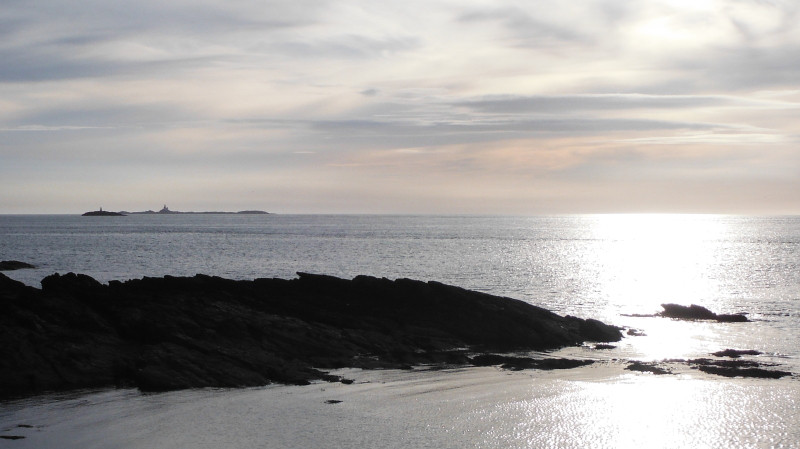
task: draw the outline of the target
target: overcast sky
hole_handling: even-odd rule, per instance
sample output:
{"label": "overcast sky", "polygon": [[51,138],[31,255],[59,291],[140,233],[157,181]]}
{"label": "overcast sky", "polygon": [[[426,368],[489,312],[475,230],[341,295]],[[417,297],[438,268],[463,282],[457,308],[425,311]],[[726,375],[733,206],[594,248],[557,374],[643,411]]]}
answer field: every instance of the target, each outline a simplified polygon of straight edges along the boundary
{"label": "overcast sky", "polygon": [[107,0],[3,0],[0,4],[0,213],[79,213],[102,206],[108,210],[155,210],[166,204],[176,211],[261,209],[281,213],[454,213],[515,214],[619,212],[800,213],[800,3],[796,0],[650,0],[492,1],[210,0],[111,2]]}

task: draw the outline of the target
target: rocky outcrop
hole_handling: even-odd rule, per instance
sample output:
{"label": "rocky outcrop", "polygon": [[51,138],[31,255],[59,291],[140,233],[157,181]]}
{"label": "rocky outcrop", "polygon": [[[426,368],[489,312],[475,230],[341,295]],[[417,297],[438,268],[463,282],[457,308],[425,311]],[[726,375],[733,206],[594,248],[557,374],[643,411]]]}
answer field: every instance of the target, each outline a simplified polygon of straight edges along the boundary
{"label": "rocky outcrop", "polygon": [[[763,353],[755,350],[743,350],[727,349],[710,354],[718,359],[701,358],[688,360],[682,359],[668,359],[657,362],[649,362],[631,361],[625,369],[633,371],[648,372],[655,374],[673,374],[672,369],[684,369],[688,367],[706,373],[726,377],[738,377],[768,379],[778,379],[794,375],[790,372],[774,369],[778,364],[754,360],[738,360],[742,355],[756,356]],[[720,361],[721,357],[730,358],[734,360],[724,359]]]}
{"label": "rocky outcrop", "polygon": [[672,374],[672,372],[668,370],[661,368],[654,362],[647,363],[639,361],[632,361],[625,369],[627,370],[641,372],[648,372],[657,375]]}
{"label": "rocky outcrop", "polygon": [[743,355],[761,355],[762,352],[755,350],[743,350],[729,349],[725,349],[725,350],[712,353],[713,356],[718,357],[740,358]]}
{"label": "rocky outcrop", "polygon": [[724,360],[694,359],[687,362],[703,372],[726,377],[740,377],[770,379],[778,379],[783,377],[792,376],[792,372],[770,369],[765,369],[761,366],[776,366],[773,364],[768,364],[755,361],[745,360]]}
{"label": "rocky outcrop", "polygon": [[0,275],[0,397],[23,396],[41,391],[115,385],[135,386],[148,392],[198,387],[230,387],[262,385],[275,382],[301,385],[313,380],[348,381],[328,374],[323,370],[346,367],[379,368],[402,368],[417,364],[470,364],[467,354],[552,349],[594,341],[620,341],[620,329],[594,320],[564,317],[517,300],[494,296],[438,283],[404,279],[392,280],[363,276],[348,280],[328,276],[299,273],[298,280],[263,279],[236,281],[210,276],[147,278],[102,284],[88,276],[70,273],[45,277],[41,291]]}
{"label": "rocky outcrop", "polygon": [[470,361],[474,366],[494,366],[499,365],[504,369],[516,371],[527,369],[552,370],[565,369],[570,369],[593,364],[593,360],[581,360],[562,358],[546,358],[536,359],[528,357],[523,357],[505,356],[494,354],[484,354],[473,357]]}
{"label": "rocky outcrop", "polygon": [[82,214],[82,216],[101,216],[105,217],[118,216],[126,216],[126,214],[119,212],[105,211],[100,210],[96,211],[92,211],[88,212]]}
{"label": "rocky outcrop", "polygon": [[0,271],[9,271],[21,269],[25,269],[36,268],[35,266],[21,261],[9,260],[11,261],[0,261]]}
{"label": "rocky outcrop", "polygon": [[681,319],[712,320],[723,322],[745,322],[749,321],[744,314],[717,314],[704,307],[693,304],[689,306],[685,306],[676,304],[662,304],[664,311],[660,313],[660,316]]}

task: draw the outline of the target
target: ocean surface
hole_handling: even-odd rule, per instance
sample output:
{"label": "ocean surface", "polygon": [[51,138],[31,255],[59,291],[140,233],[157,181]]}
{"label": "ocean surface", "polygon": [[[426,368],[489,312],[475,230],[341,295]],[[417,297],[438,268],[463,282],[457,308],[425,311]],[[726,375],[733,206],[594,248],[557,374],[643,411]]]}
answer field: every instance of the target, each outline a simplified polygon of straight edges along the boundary
{"label": "ocean surface", "polygon": [[[709,357],[709,353],[727,348],[760,350],[759,361],[776,364],[778,369],[800,373],[800,217],[757,217],[701,215],[609,215],[514,217],[458,216],[212,215],[136,215],[125,217],[38,216],[0,216],[0,260],[21,260],[38,266],[4,274],[38,288],[41,278],[56,272],[85,273],[103,282],[148,276],[208,274],[237,279],[268,277],[292,278],[300,271],[351,278],[357,275],[434,280],[492,294],[512,297],[555,311],[637,329],[645,336],[627,337],[614,349],[601,351],[586,347],[563,349],[558,355],[592,358],[600,363],[572,371],[510,373],[491,368],[401,372],[347,372],[354,385],[318,384],[306,387],[271,386],[244,390],[206,390],[147,395],[131,390],[110,390],[48,396],[0,404],[0,435],[21,435],[26,439],[0,441],[1,447],[456,447],[800,447],[800,377],[776,380],[726,379],[687,369],[667,377],[624,371],[625,361]],[[655,313],[666,302],[702,305],[718,313],[748,313],[750,323],[711,323],[628,316]],[[344,401],[326,405],[328,399]]]}

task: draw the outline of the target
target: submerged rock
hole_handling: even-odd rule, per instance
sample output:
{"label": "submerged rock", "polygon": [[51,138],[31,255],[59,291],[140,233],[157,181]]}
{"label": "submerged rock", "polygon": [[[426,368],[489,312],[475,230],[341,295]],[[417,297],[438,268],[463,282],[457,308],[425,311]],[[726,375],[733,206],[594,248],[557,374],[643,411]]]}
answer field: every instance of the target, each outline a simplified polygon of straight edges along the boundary
{"label": "submerged rock", "polygon": [[22,396],[48,390],[120,385],[137,387],[148,392],[200,387],[232,387],[264,385],[273,382],[302,385],[314,380],[344,381],[324,370],[348,367],[371,368],[406,368],[420,364],[469,364],[466,352],[501,352],[556,349],[589,341],[611,342],[621,340],[621,329],[593,320],[565,317],[517,300],[472,291],[439,283],[400,279],[394,281],[363,276],[348,280],[328,276],[299,273],[299,279],[263,279],[236,281],[210,276],[147,278],[102,284],[88,276],[70,273],[43,278],[41,291],[0,275],[0,397]]}

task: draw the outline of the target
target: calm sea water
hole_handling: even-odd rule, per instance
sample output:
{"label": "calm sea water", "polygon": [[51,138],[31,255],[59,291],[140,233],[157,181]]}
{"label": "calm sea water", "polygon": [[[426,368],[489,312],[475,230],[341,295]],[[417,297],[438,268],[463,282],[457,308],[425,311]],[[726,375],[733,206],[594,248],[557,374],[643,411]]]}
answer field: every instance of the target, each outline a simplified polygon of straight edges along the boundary
{"label": "calm sea water", "polygon": [[[623,373],[617,361],[699,357],[724,348],[757,349],[766,353],[759,359],[800,374],[800,217],[747,217],[691,215],[617,215],[524,217],[444,216],[140,215],[124,217],[0,216],[0,258],[26,261],[40,268],[5,273],[32,286],[53,272],[82,272],[103,281],[151,276],[209,274],[238,279],[265,277],[293,278],[298,270],[350,278],[360,274],[439,281],[498,295],[514,297],[561,313],[595,318],[644,331],[647,336],[627,338],[610,352],[568,347],[563,354],[606,360],[611,373],[589,370],[590,380],[540,374],[509,375],[485,370],[470,370],[443,377],[419,374],[420,378],[379,378],[387,373],[361,373],[366,386],[386,382],[384,389],[337,386],[326,387],[361,402],[336,409],[317,409],[325,387],[285,387],[235,392],[191,392],[153,397],[131,392],[103,392],[74,399],[52,398],[0,406],[0,424],[10,429],[23,418],[44,423],[41,432],[12,443],[19,447],[49,447],[47,441],[73,442],[63,447],[190,447],[174,441],[207,448],[219,443],[213,431],[196,430],[198,440],[177,431],[192,428],[192,406],[214,416],[215,426],[236,426],[238,434],[223,433],[238,447],[351,447],[355,444],[382,447],[466,447],[798,447],[798,380],[731,380],[686,373],[666,379]],[[624,316],[657,312],[663,302],[703,305],[719,313],[748,313],[752,323],[701,323]],[[119,431],[122,425],[146,435],[147,423],[165,420],[172,425],[151,427],[152,435],[133,445],[136,435]],[[245,420],[249,409],[270,415],[270,404],[283,404],[284,415]],[[347,410],[371,425],[343,424],[337,410]],[[280,437],[272,433],[286,419],[299,427]],[[282,400],[288,392],[306,400]],[[382,400],[396,405],[379,411]],[[73,439],[56,438],[55,428]],[[609,406],[617,418],[608,418]]]}

